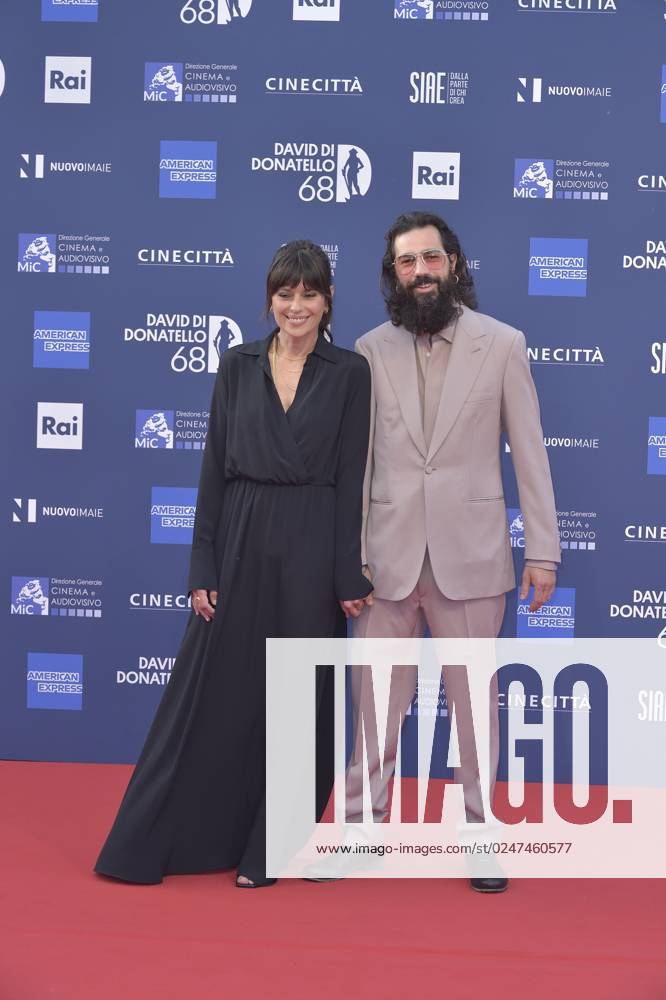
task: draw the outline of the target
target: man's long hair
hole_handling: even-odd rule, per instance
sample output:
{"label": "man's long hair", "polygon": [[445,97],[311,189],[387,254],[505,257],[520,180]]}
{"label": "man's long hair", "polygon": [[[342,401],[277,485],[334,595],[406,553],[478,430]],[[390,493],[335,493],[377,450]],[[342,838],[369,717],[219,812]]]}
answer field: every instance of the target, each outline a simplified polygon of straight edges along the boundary
{"label": "man's long hair", "polygon": [[[456,264],[451,276],[451,289],[456,301],[473,310],[479,308],[472,276],[457,236],[440,216],[424,212],[412,212],[399,215],[386,234],[386,247],[382,262],[382,269],[380,285],[392,323],[397,326],[401,324],[401,315],[395,295],[398,284],[393,264],[394,256],[394,242],[397,237],[412,230],[432,226],[440,232],[442,244],[446,252],[456,254]],[[454,273],[459,279],[455,284]]]}

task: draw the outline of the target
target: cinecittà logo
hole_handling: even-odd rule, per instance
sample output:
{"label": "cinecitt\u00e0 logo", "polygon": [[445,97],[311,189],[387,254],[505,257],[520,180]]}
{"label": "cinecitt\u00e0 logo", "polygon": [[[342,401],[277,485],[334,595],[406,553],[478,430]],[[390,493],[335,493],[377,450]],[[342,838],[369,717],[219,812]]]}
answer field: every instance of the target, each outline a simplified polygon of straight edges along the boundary
{"label": "cinecitt\u00e0 logo", "polygon": [[358,76],[350,78],[296,77],[269,76],[265,82],[265,93],[270,94],[296,95],[339,96],[360,96],[365,92]]}
{"label": "cinecitt\u00e0 logo", "polygon": [[617,13],[617,0],[516,0],[518,9],[524,11],[566,13]]}
{"label": "cinecitt\u00e0 logo", "polygon": [[626,524],[624,531],[624,540],[628,542],[657,543],[666,543],[666,524]]}
{"label": "cinecitt\u00e0 logo", "polygon": [[207,249],[181,249],[142,247],[137,252],[137,262],[139,266],[180,267],[233,267],[235,262],[230,248]]}
{"label": "cinecitt\u00e0 logo", "polygon": [[179,611],[186,610],[191,606],[189,594],[175,593],[133,592],[129,598],[129,610],[158,611]]}
{"label": "cinecitt\u00e0 logo", "polygon": [[597,346],[589,348],[574,346],[559,346],[555,347],[547,346],[528,346],[527,353],[531,364],[567,366],[591,366],[600,367],[606,364],[601,348]]}
{"label": "cinecitt\u00e0 logo", "polygon": [[251,170],[272,173],[292,173],[303,176],[297,192],[303,202],[345,203],[366,195],[372,181],[372,166],[368,155],[359,145],[298,142],[275,142],[272,156],[252,156],[251,161]]}
{"label": "cinecitt\u00e0 logo", "polygon": [[640,174],[637,179],[637,191],[666,192],[666,175],[662,174]]}

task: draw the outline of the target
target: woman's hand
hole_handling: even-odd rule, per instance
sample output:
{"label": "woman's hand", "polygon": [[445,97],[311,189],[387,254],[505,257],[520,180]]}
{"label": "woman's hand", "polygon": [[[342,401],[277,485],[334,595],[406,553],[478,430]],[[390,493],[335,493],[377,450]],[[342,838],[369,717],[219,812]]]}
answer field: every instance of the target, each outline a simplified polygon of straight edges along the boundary
{"label": "woman's hand", "polygon": [[196,616],[201,615],[207,622],[213,620],[218,596],[218,592],[214,591],[208,591],[204,589],[191,590],[191,596],[192,608]]}
{"label": "woman's hand", "polygon": [[373,601],[372,594],[369,594],[367,597],[354,600],[340,600],[339,603],[346,617],[358,618],[363,610],[364,606],[372,607]]}

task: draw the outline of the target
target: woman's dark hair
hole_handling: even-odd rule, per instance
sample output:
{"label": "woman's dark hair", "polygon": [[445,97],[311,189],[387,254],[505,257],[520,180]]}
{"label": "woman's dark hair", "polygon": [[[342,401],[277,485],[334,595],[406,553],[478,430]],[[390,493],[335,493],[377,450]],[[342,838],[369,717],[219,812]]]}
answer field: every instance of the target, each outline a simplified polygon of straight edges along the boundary
{"label": "woman's dark hair", "polygon": [[457,276],[459,282],[452,284],[452,292],[457,300],[473,310],[479,308],[472,276],[458,238],[442,218],[434,214],[419,211],[400,215],[395,221],[386,234],[386,247],[382,262],[382,269],[380,287],[388,306],[396,287],[396,278],[393,264],[394,256],[394,242],[397,237],[412,230],[432,226],[436,228],[440,234],[442,245],[446,252],[456,254],[456,265],[453,273]]}
{"label": "woman's dark hair", "polygon": [[319,325],[319,333],[325,333],[330,338],[329,328],[332,320],[332,276],[329,258],[319,245],[307,240],[295,240],[284,245],[278,249],[269,268],[267,278],[265,311],[267,316],[270,311],[273,296],[282,287],[296,287],[301,281],[307,290],[319,292],[325,297],[327,306]]}

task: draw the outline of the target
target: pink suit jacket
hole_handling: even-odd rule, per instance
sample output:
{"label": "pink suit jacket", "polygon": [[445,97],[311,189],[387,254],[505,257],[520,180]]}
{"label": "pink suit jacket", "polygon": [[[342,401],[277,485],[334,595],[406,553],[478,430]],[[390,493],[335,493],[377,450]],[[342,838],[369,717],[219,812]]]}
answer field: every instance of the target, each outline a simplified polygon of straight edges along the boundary
{"label": "pink suit jacket", "polygon": [[538,403],[522,333],[492,318],[463,307],[455,330],[443,390],[430,446],[426,446],[422,423],[412,334],[387,322],[359,338],[355,347],[370,363],[373,387],[369,452],[364,485],[362,560],[370,566],[376,597],[396,601],[408,596],[417,583],[427,546],[436,583],[445,596],[458,600],[495,596],[516,586],[501,474],[500,435],[504,430],[509,440],[525,527],[525,558],[560,562],[560,544],[549,464],[543,440]]}

